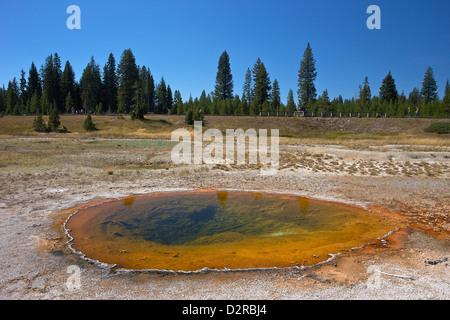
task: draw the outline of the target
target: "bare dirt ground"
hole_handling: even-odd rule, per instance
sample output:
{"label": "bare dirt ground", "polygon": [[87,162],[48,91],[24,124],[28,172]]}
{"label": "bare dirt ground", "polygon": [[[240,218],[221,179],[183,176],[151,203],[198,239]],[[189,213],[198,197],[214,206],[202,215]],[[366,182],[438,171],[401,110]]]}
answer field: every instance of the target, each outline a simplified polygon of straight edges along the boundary
{"label": "bare dirt ground", "polygon": [[[147,140],[109,139],[69,136],[56,140],[49,136],[32,137],[4,136],[0,142],[0,298],[7,299],[450,299],[449,265],[450,261],[450,151],[447,144],[437,146],[399,145],[366,146],[362,149],[349,146],[314,144],[293,140],[280,146],[280,170],[274,176],[262,176],[257,168],[233,166],[171,166],[170,161],[171,144],[151,143]],[[206,272],[195,274],[175,274],[111,271],[83,259],[69,251],[62,224],[76,208],[105,199],[175,189],[202,189],[206,188],[254,190],[295,193],[300,195],[359,204],[391,217],[398,227],[389,235],[359,248],[343,252],[328,262],[309,268],[238,272]],[[71,274],[66,271],[73,264],[81,269],[81,288],[70,290],[66,285]]]}

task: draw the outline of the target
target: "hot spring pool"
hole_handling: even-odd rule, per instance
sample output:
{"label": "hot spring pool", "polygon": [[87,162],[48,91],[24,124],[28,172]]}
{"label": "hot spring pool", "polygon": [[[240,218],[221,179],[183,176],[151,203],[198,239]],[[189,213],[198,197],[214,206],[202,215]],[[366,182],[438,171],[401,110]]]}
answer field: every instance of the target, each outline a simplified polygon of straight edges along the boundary
{"label": "hot spring pool", "polygon": [[179,192],[163,192],[117,200],[111,200],[80,210],[71,216],[65,223],[66,231],[71,238],[71,248],[88,258],[120,268],[140,270],[147,269],[155,270],[194,271],[205,269],[233,269],[278,268],[313,265],[329,259],[330,255],[358,247],[388,233],[393,228],[390,224],[375,213],[360,207],[340,203],[316,200],[289,194],[260,193],[241,191],[196,190]]}

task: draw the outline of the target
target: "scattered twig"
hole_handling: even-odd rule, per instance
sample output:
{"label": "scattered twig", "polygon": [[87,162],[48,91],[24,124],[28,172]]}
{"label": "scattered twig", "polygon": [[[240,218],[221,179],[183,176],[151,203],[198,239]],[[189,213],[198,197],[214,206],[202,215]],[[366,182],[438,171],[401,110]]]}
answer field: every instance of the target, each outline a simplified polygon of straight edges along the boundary
{"label": "scattered twig", "polygon": [[404,279],[415,280],[415,278],[408,276],[400,275],[396,275],[387,273],[380,271],[378,271],[379,273],[387,276],[400,278]]}

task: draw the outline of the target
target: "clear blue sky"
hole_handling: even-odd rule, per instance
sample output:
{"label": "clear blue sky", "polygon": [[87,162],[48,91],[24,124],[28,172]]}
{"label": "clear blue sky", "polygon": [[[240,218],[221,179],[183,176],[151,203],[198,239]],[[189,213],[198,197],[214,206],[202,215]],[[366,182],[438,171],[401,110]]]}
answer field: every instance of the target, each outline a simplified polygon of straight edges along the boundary
{"label": "clear blue sky", "polygon": [[[142,1],[87,1],[83,0],[33,1],[0,0],[0,30],[2,30],[0,56],[0,85],[5,84],[14,77],[20,78],[20,69],[28,71],[32,60],[39,68],[50,53],[57,52],[61,57],[63,66],[68,59],[74,68],[77,81],[92,55],[102,69],[111,51],[118,62],[124,49],[131,48],[136,57],[137,63],[149,67],[156,81],[163,77],[173,90],[179,89],[184,100],[199,96],[204,88],[207,93],[213,90],[219,57],[225,49],[229,53],[234,83],[234,93],[241,95],[244,76],[248,67],[252,68],[259,56],[265,65],[272,81],[277,78],[281,88],[282,101],[286,101],[288,90],[292,88],[296,97],[299,64],[306,46],[309,41],[316,60],[317,73],[316,87],[319,94],[327,88],[331,98],[342,94],[345,99],[353,96],[367,75],[373,94],[378,94],[382,79],[391,71],[400,93],[404,90],[406,96],[416,86],[420,87],[427,67],[432,66],[439,88],[439,95],[442,99],[446,79],[450,77],[450,0],[393,0],[326,0],[314,1],[290,0],[266,1],[262,0]],[[81,8],[81,30],[70,30],[66,28],[67,8],[72,3]],[[367,7],[374,4],[381,8],[381,30],[370,30],[366,27]]]}

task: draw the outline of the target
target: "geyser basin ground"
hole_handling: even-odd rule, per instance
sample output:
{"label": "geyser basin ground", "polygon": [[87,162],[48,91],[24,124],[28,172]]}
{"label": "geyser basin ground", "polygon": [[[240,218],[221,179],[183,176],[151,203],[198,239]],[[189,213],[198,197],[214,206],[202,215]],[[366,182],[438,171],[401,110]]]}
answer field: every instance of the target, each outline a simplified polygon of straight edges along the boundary
{"label": "geyser basin ground", "polygon": [[377,214],[359,207],[341,203],[316,200],[289,194],[278,194],[232,191],[197,190],[178,192],[164,192],[110,201],[81,210],[70,217],[65,226],[72,240],[71,245],[73,249],[84,254],[88,258],[126,269],[151,269],[181,271],[195,271],[205,268],[222,269],[278,268],[313,265],[328,259],[330,254],[335,254],[364,244],[388,233],[393,228],[390,223]]}

